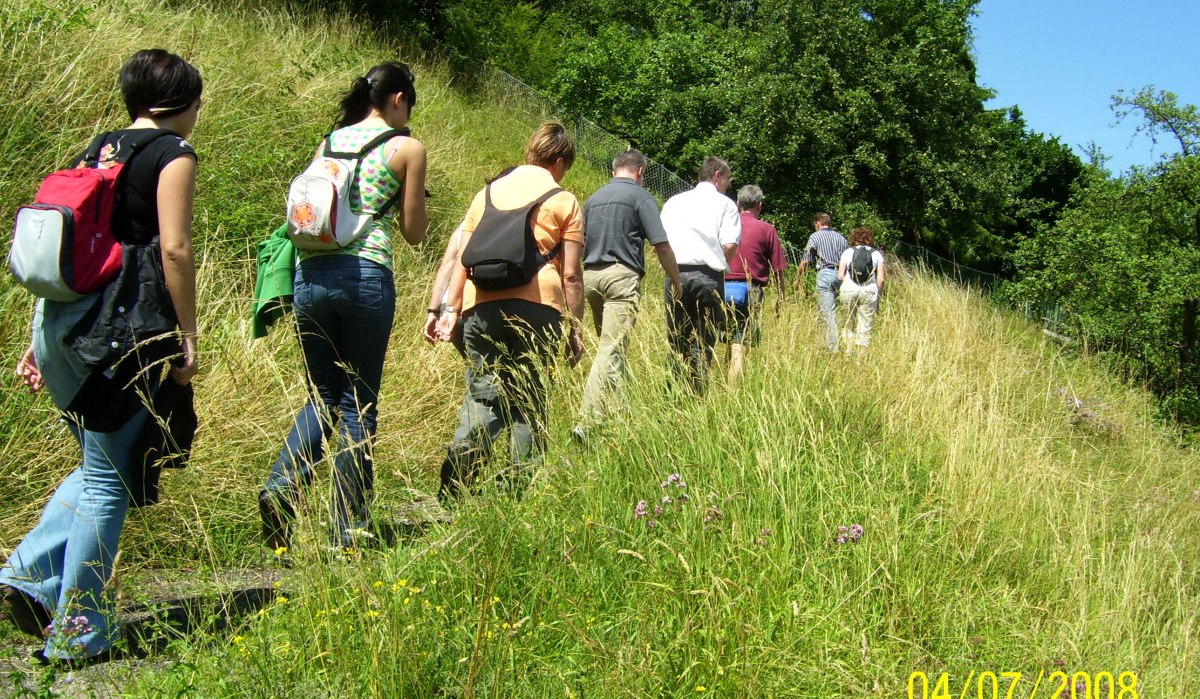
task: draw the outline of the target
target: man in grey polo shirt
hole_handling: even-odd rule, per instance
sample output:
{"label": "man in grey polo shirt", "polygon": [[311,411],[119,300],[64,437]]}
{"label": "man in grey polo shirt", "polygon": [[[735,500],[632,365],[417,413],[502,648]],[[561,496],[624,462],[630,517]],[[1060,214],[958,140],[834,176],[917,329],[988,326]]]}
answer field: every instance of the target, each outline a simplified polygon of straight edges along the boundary
{"label": "man in grey polo shirt", "polygon": [[836,307],[839,283],[838,278],[838,266],[840,257],[848,245],[844,236],[832,228],[829,214],[822,212],[815,214],[813,222],[814,232],[809,238],[805,246],[805,254],[800,264],[796,283],[799,288],[810,264],[816,268],[816,295],[820,312],[826,325],[826,344],[830,352],[837,352],[839,340],[837,328]]}
{"label": "man in grey polo shirt", "polygon": [[577,439],[585,439],[587,427],[603,422],[609,416],[620,385],[627,376],[626,353],[629,337],[635,325],[640,299],[641,279],[644,274],[644,242],[651,244],[678,297],[681,287],[678,266],[660,219],[656,201],[641,185],[647,159],[640,151],[630,150],[618,154],[613,161],[613,179],[594,193],[584,204],[585,251],[583,261],[585,294],[599,338],[599,345],[585,386],[578,424],[572,432]]}

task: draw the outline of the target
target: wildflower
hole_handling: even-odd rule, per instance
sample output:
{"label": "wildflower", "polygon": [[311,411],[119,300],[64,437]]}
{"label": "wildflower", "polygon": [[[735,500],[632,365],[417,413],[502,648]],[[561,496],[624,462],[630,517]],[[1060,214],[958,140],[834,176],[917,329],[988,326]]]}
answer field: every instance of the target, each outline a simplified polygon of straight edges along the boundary
{"label": "wildflower", "polygon": [[407,579],[405,578],[401,578],[397,583],[401,588],[406,587],[408,583]]}
{"label": "wildflower", "polygon": [[661,516],[665,512],[664,508],[660,505],[656,505],[654,509],[654,516]]}
{"label": "wildflower", "polygon": [[686,502],[690,501],[690,496],[686,493],[681,493],[680,495],[679,493],[679,498],[680,502]]}
{"label": "wildflower", "polygon": [[648,529],[652,529],[656,527],[657,527],[657,523],[654,519],[650,519],[646,521],[646,526]]}
{"label": "wildflower", "polygon": [[288,546],[280,546],[274,550],[274,555],[277,557],[281,557],[285,555],[288,551]]}
{"label": "wildflower", "polygon": [[708,509],[704,521],[706,523],[710,523],[719,520],[725,515],[716,504],[711,504]]}
{"label": "wildflower", "polygon": [[838,526],[838,534],[835,540],[837,544],[856,543],[861,539],[865,532],[863,527],[859,524],[853,524],[849,526]]}
{"label": "wildflower", "polygon": [[698,693],[702,693],[707,691],[706,687],[703,685],[697,685],[695,688],[695,692]]}
{"label": "wildflower", "polygon": [[761,528],[759,535],[762,538],[767,538],[771,536],[772,532],[769,528]]}
{"label": "wildflower", "polygon": [[667,479],[661,483],[660,488],[665,489],[680,482],[681,482],[681,476],[677,473],[673,473],[668,475]]}
{"label": "wildflower", "polygon": [[648,506],[645,500],[639,500],[635,508],[634,513],[635,518],[642,518],[646,517],[649,512]]}
{"label": "wildflower", "polygon": [[661,500],[661,504],[667,505],[671,504],[674,502],[672,498],[668,495],[669,496],[664,496]]}
{"label": "wildflower", "polygon": [[376,580],[372,585],[373,587],[377,589],[383,587],[384,585],[383,581],[379,580]]}
{"label": "wildflower", "polygon": [[241,635],[235,635],[231,640],[232,645],[237,645],[242,643],[245,637]]}
{"label": "wildflower", "polygon": [[279,595],[277,598],[277,604],[280,605],[286,604],[289,600],[289,598],[283,595]]}

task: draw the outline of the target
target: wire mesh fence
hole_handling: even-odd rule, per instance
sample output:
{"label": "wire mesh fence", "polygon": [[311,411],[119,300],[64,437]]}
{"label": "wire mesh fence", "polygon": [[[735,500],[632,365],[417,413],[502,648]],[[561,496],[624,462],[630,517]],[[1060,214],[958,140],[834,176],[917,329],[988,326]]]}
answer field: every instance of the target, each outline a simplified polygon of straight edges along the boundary
{"label": "wire mesh fence", "polygon": [[[586,118],[566,116],[560,107],[540,92],[507,72],[490,66],[476,64],[477,77],[494,95],[536,120],[555,118],[560,119],[572,134],[577,152],[577,158],[605,171],[610,170],[613,157],[618,153],[630,149],[629,142],[607,131]],[[664,201],[674,195],[692,188],[687,182],[658,162],[650,158],[643,174],[643,187]]]}

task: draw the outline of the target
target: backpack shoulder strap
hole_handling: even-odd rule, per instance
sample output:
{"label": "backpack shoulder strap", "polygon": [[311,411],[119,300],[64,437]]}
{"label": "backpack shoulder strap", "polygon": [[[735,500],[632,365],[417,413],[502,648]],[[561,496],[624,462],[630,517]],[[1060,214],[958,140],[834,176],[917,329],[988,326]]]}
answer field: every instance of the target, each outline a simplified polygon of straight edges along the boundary
{"label": "backpack shoulder strap", "polygon": [[94,137],[84,154],[81,163],[86,167],[93,167],[98,161],[100,152],[105,144],[105,141],[111,132],[102,132]]}

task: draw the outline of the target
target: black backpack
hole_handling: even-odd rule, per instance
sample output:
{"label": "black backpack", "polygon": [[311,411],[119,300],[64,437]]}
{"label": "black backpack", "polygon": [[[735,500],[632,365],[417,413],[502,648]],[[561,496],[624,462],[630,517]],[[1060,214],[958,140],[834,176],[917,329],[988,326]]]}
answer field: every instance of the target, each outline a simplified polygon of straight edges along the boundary
{"label": "black backpack", "polygon": [[533,231],[535,209],[563,189],[555,188],[523,207],[507,211],[496,209],[492,202],[489,184],[485,189],[485,210],[463,251],[461,260],[475,286],[484,290],[502,290],[523,286],[535,278],[539,270],[556,256],[561,246],[556,246],[547,256],[540,253]]}
{"label": "black backpack", "polygon": [[864,245],[854,247],[854,251],[848,269],[848,273],[852,281],[859,285],[866,285],[874,274],[874,264],[872,258],[875,248]]}

